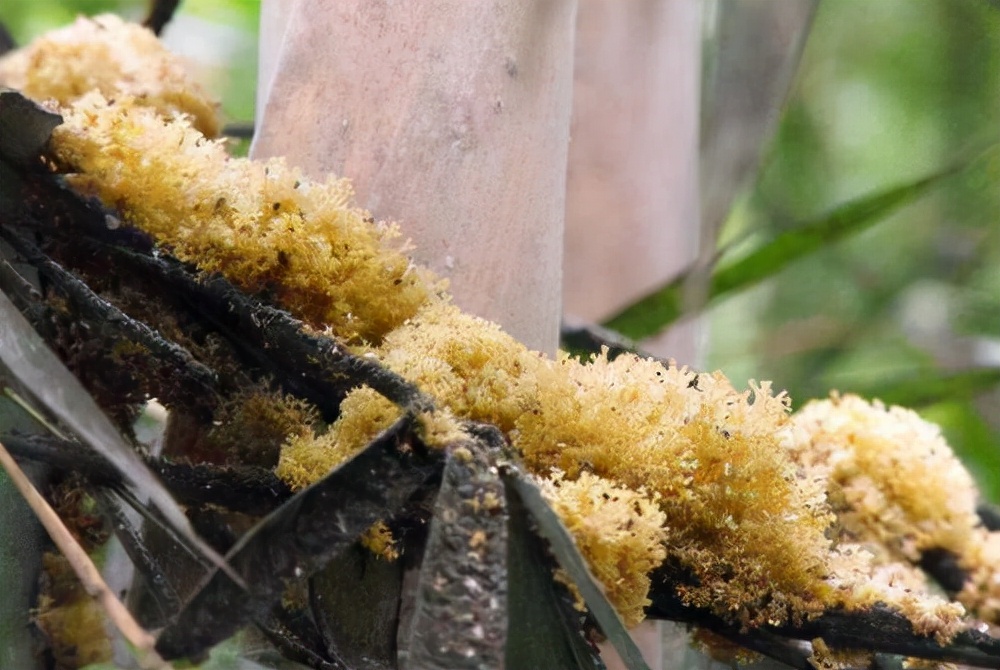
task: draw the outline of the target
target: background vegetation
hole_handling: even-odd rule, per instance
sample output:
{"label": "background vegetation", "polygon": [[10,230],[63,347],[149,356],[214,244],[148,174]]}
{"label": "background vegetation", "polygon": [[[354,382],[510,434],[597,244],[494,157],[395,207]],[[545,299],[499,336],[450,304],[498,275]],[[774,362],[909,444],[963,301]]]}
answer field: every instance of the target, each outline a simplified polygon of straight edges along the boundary
{"label": "background vegetation", "polygon": [[[957,164],[969,166],[861,233],[800,260],[767,281],[711,308],[707,366],[724,370],[732,379],[771,379],[799,402],[839,389],[910,405],[942,427],[991,500],[1000,503],[1000,386],[995,382],[1000,363],[1000,94],[1000,4],[984,0],[827,0],[819,5],[787,106],[751,187],[739,197],[719,240],[733,258],[850,200],[906,183]],[[210,3],[186,2],[165,35],[169,44],[201,63],[232,121],[250,121],[253,109],[258,3],[251,0],[227,0]],[[17,0],[4,3],[0,16],[20,44],[76,15],[112,11],[134,19],[143,15],[144,3],[133,0]]]}

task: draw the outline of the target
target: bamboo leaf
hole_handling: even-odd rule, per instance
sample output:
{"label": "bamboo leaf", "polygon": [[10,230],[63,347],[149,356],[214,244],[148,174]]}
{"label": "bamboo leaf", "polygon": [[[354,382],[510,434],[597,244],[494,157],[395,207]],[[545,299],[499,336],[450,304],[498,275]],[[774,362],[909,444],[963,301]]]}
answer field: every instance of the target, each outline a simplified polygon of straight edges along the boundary
{"label": "bamboo leaf", "polygon": [[[421,567],[413,618],[405,651],[404,668],[455,670],[503,667],[507,633],[507,506],[505,490],[487,447],[480,440],[456,445],[449,452],[435,504],[431,527]],[[549,660],[540,656],[538,663]]]}
{"label": "bamboo leaf", "polygon": [[879,399],[888,404],[916,408],[941,401],[946,399],[952,401],[963,398],[969,398],[1000,386],[1000,367],[983,367],[952,372],[937,370],[929,370],[901,379],[893,380],[882,385],[856,390],[862,395]]}
{"label": "bamboo leaf", "polygon": [[532,532],[527,510],[517,495],[508,495],[509,517],[508,572],[509,587],[508,602],[508,641],[505,660],[508,670],[542,666],[575,670],[605,670],[605,666],[596,649],[585,639],[580,623],[569,620],[573,616],[580,617],[570,604],[560,602],[560,588],[553,579],[551,563],[540,558],[545,550],[543,541]]}
{"label": "bamboo leaf", "polygon": [[62,117],[44,109],[16,91],[0,87],[0,212],[15,209],[20,205],[19,195],[22,183],[17,167],[35,160],[47,144],[53,129],[62,123]]}
{"label": "bamboo leaf", "polygon": [[48,142],[54,128],[62,123],[62,117],[43,108],[18,92],[11,89],[0,88],[0,159],[12,163],[27,163],[37,158]]}
{"label": "bamboo leaf", "polygon": [[[842,205],[825,215],[779,235],[744,258],[713,271],[709,283],[706,306],[728,295],[747,288],[778,273],[790,263],[860,232],[885,219],[897,209],[918,199],[962,168],[950,167],[927,177],[858,198]],[[631,339],[638,340],[654,335],[678,319],[684,313],[686,288],[689,281],[703,275],[704,268],[690,267],[670,282],[648,294],[610,318],[602,325]]]}
{"label": "bamboo leaf", "polygon": [[576,585],[601,629],[619,654],[627,670],[650,670],[618,615],[587,567],[570,534],[546,501],[537,487],[512,466],[505,468],[504,481],[512,487],[537,524],[539,534],[549,542],[550,548],[560,565],[565,570]]}
{"label": "bamboo leaf", "polygon": [[[0,656],[0,667],[21,668],[28,670],[44,668],[34,649],[32,632],[26,625],[26,614],[35,604],[38,579],[41,568],[41,556],[46,544],[44,532],[33,513],[6,474],[0,471],[0,509],[4,510],[3,522],[0,526],[0,590],[4,595],[0,602]],[[0,398],[0,425],[4,422],[4,399]],[[30,475],[37,475],[42,467],[34,465],[27,469]]]}
{"label": "bamboo leaf", "polygon": [[705,58],[702,83],[700,188],[702,207],[702,226],[714,232],[721,226],[733,200],[756,172],[761,149],[773,134],[799,64],[819,0],[802,0],[790,3],[762,3],[755,0],[723,0],[714,11],[716,20],[707,37],[713,42],[703,52]]}
{"label": "bamboo leaf", "polygon": [[339,659],[351,667],[365,667],[375,670],[396,667],[397,645],[397,631],[399,627],[399,612],[406,566],[404,560],[389,561],[356,542],[352,547],[337,556],[311,579],[309,593],[312,614],[329,658]]}

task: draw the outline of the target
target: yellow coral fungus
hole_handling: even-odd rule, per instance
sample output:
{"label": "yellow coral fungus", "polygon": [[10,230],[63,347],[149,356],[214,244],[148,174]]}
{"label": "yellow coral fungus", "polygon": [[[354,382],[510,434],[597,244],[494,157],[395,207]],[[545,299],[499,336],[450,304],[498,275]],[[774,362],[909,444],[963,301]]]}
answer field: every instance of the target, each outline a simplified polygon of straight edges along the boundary
{"label": "yellow coral fungus", "polygon": [[[724,594],[722,613],[756,604],[748,623],[785,620],[791,609],[817,609],[826,590],[822,582],[829,542],[823,534],[833,519],[823,504],[822,490],[798,477],[777,436],[788,417],[784,396],[774,397],[766,386],[738,393],[721,374],[704,375],[627,355],[610,362],[603,356],[586,365],[565,356],[554,362],[530,351],[492,324],[466,314],[447,303],[432,303],[388,336],[375,351],[387,366],[418,384],[459,416],[495,424],[506,432],[531,469],[543,475],[558,467],[574,479],[586,470],[634,489],[644,487],[658,495],[669,526],[677,529],[672,555],[705,585],[688,589],[685,596],[693,605],[716,606]],[[363,389],[348,396],[340,419],[326,435],[293,439],[283,454],[279,473],[299,486],[316,480],[368,441],[398,415],[391,405],[372,391]],[[595,572],[616,567],[592,562]]]}
{"label": "yellow coral fungus", "polygon": [[958,599],[979,618],[1000,627],[1000,566],[1000,531],[988,532],[983,529],[978,529],[970,550],[961,557],[960,564],[970,574],[963,589],[958,595]]}
{"label": "yellow coral fungus", "polygon": [[350,393],[341,404],[341,414],[329,431],[317,433],[311,430],[294,435],[290,435],[280,454],[280,460],[276,471],[278,475],[296,489],[303,488],[324,476],[332,468],[354,455],[360,448],[397,419],[400,413],[396,406],[371,388],[362,387]]}
{"label": "yellow coral fungus", "polygon": [[429,295],[428,273],[414,267],[403,253],[390,245],[399,235],[395,225],[373,223],[366,212],[349,206],[353,193],[347,180],[331,178],[324,183],[310,182],[280,160],[260,162],[228,157],[222,143],[207,140],[184,119],[166,119],[129,97],[110,102],[97,93],[87,94],[64,111],[65,123],[57,128],[52,140],[58,159],[80,171],[73,185],[117,207],[133,223],[149,233],[178,257],[211,272],[220,272],[248,292],[272,294],[279,303],[315,327],[329,327],[346,341],[376,340],[414,314]]}
{"label": "yellow coral fungus", "polygon": [[47,639],[56,668],[80,668],[91,664],[110,662],[112,655],[111,644],[106,633],[107,622],[105,614],[98,602],[89,594],[77,578],[65,557],[48,551],[42,557],[44,575],[38,609],[34,615],[34,622]]}
{"label": "yellow coral fungus", "polygon": [[957,555],[964,553],[979,522],[975,511],[978,493],[972,478],[955,456],[941,435],[938,427],[923,420],[913,411],[898,407],[887,408],[877,401],[870,403],[856,396],[847,395],[809,403],[793,419],[799,436],[791,446],[794,458],[823,476],[828,482],[828,495],[841,523],[856,540],[874,542],[890,551],[892,558],[916,561],[925,549],[945,549]]}
{"label": "yellow coral fungus", "polygon": [[[232,158],[175,113],[163,116],[133,97],[117,94],[113,102],[95,91],[65,104],[65,123],[54,132],[52,146],[57,160],[77,173],[70,183],[115,208],[172,253],[207,272],[218,272],[245,290],[276,302],[315,329],[347,342],[413,382],[436,399],[440,412],[422,419],[431,443],[455,441],[455,418],[489,422],[502,430],[542,485],[626,621],[638,621],[648,590],[648,574],[669,555],[671,568],[687,573],[679,593],[685,601],[747,626],[784,623],[836,605],[865,606],[881,600],[901,607],[919,631],[945,639],[957,629],[962,607],[929,596],[919,587],[901,594],[890,564],[875,568],[870,553],[843,540],[835,549],[826,535],[835,517],[825,497],[834,498],[841,521],[911,559],[921,548],[942,547],[969,558],[968,570],[997,559],[994,543],[972,541],[971,482],[934,431],[905,413],[842,398],[813,405],[790,422],[787,397],[772,394],[767,383],[737,391],[721,373],[702,374],[629,355],[612,361],[602,354],[588,364],[563,356],[553,361],[525,348],[495,325],[461,312],[449,302],[436,277],[409,262],[396,228],[351,205],[351,188],[345,180],[310,181],[278,159],[262,163]],[[346,397],[335,425],[318,434],[311,425],[290,429],[277,471],[294,487],[305,486],[324,475],[397,417],[398,410],[371,389],[359,388]],[[990,612],[997,598],[986,566],[967,599]],[[834,409],[848,417],[831,418]]]}
{"label": "yellow coral fungus", "polygon": [[641,493],[617,485],[591,474],[585,473],[575,481],[565,480],[559,475],[538,482],[545,497],[573,535],[578,548],[594,569],[595,576],[604,585],[608,598],[616,604],[625,624],[631,626],[643,620],[650,583],[648,573],[658,567],[666,556],[665,542],[667,537],[663,513],[652,499]]}
{"label": "yellow coral fungus", "polygon": [[[766,601],[747,621],[783,621],[795,605],[801,609],[821,595],[829,516],[805,482],[800,482],[776,434],[786,420],[787,405],[765,386],[739,393],[720,375],[700,375],[627,356],[612,362],[602,357],[587,366],[567,357],[552,361],[528,350],[493,324],[465,314],[429,289],[434,280],[386,244],[396,235],[394,227],[373,225],[365,213],[348,206],[350,189],[342,179],[314,184],[277,160],[263,164],[227,158],[220,146],[203,139],[182,120],[167,121],[125,99],[111,103],[91,94],[72,106],[53,138],[58,157],[81,173],[73,183],[121,209],[127,218],[185,259],[208,271],[218,271],[249,291],[267,291],[298,317],[356,343],[372,342],[370,353],[429,392],[458,417],[494,423],[506,432],[531,469],[543,475],[556,466],[575,479],[584,468],[633,489],[645,485],[652,494],[659,494],[670,525],[682,530],[679,559],[705,584],[686,593],[688,601],[727,613]],[[299,487],[319,478],[395,417],[392,407],[362,389],[346,399],[339,422],[325,435],[301,434],[292,440],[278,470]]]}
{"label": "yellow coral fungus", "polygon": [[168,118],[189,114],[195,128],[208,137],[217,136],[220,126],[217,116],[218,103],[200,88],[176,57],[167,50],[151,31],[137,24],[125,22],[115,15],[105,14],[90,19],[82,17],[68,27],[47,33],[26,47],[12,52],[0,59],[0,83],[20,90],[27,95],[41,100],[52,99],[64,105],[95,89],[107,97],[130,96]]}
{"label": "yellow coral fungus", "polygon": [[291,396],[256,389],[241,393],[228,400],[215,412],[213,425],[204,439],[205,443],[199,450],[214,455],[216,459],[228,456],[236,462],[271,467],[277,464],[282,443],[292,437],[311,433],[311,426],[318,420],[312,405]]}
{"label": "yellow coral fungus", "polygon": [[963,607],[927,594],[926,577],[914,567],[926,550],[946,550],[970,576],[957,599],[985,620],[998,621],[1000,598],[1000,535],[982,530],[975,510],[978,494],[974,482],[941,436],[939,428],[906,409],[834,394],[830,399],[810,402],[793,417],[793,430],[786,434],[792,457],[815,478],[826,486],[828,499],[837,516],[841,556],[853,552],[873,552],[861,567],[833,569],[838,586],[851,592],[844,598],[847,606],[862,607],[879,602],[891,602],[907,615],[919,632],[946,640],[959,630]]}

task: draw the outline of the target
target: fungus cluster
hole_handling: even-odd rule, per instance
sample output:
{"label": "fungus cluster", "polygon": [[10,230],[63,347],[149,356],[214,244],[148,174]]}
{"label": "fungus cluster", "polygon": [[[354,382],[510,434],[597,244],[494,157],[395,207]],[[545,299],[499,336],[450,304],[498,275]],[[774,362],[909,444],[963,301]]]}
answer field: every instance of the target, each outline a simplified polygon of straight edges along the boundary
{"label": "fungus cluster", "polygon": [[[65,121],[54,132],[50,150],[75,189],[118,211],[125,222],[150,234],[164,250],[208,273],[220,273],[244,291],[271,300],[316,332],[336,339],[414,382],[436,400],[438,410],[424,418],[425,440],[434,447],[453,441],[464,421],[489,422],[501,430],[561,517],[624,620],[631,625],[643,619],[652,572],[666,561],[691,575],[679,593],[685,602],[747,627],[801,620],[831,608],[864,608],[881,601],[902,611],[919,631],[946,640],[965,625],[966,613],[1000,624],[1000,536],[978,526],[974,483],[934,427],[911,412],[852,397],[831,397],[790,415],[788,398],[763,383],[737,390],[721,373],[700,373],[631,355],[582,362],[563,354],[552,360],[523,346],[494,324],[462,312],[450,302],[443,282],[408,259],[399,229],[354,206],[349,183],[345,179],[310,180],[281,160],[256,161],[228,156],[223,142],[209,138],[218,126],[212,103],[144,29],[101,16],[46,38],[0,61],[0,80],[58,108]],[[349,393],[332,425],[320,425],[305,407],[301,425],[288,426],[276,472],[293,487],[305,487],[348,458],[400,415],[398,407],[364,386]],[[969,576],[955,602],[930,593],[918,563],[928,550],[951,551]]]}

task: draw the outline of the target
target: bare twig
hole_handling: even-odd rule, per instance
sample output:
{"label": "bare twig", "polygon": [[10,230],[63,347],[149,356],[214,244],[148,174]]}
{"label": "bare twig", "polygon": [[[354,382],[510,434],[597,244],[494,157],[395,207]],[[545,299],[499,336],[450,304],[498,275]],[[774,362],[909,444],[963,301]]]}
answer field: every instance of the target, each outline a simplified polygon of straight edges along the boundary
{"label": "bare twig", "polygon": [[16,48],[17,46],[16,42],[4,23],[0,22],[0,56]]}
{"label": "bare twig", "polygon": [[180,0],[152,0],[148,13],[142,25],[148,28],[158,36],[160,35],[165,27],[172,19],[176,10],[180,3]]}
{"label": "bare twig", "polygon": [[121,601],[116,598],[85,551],[77,542],[53,509],[37,490],[0,442],[0,463],[61,552],[65,556],[87,593],[97,601],[108,617],[129,643],[138,651],[142,667],[151,670],[168,670],[172,667],[155,652],[155,638],[139,625]]}

